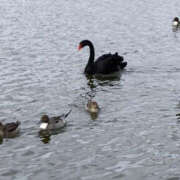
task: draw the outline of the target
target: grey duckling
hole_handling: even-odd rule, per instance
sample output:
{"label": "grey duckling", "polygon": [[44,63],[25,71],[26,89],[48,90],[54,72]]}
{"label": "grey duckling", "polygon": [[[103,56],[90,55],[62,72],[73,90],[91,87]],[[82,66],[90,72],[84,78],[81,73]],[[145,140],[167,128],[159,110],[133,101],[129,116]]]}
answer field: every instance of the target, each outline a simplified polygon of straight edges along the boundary
{"label": "grey duckling", "polygon": [[20,126],[20,122],[19,121],[8,123],[7,123],[3,125],[0,121],[0,136],[2,136],[4,138],[12,138],[16,136],[17,136],[20,131],[19,124]]}
{"label": "grey duckling", "polygon": [[71,109],[68,113],[60,115],[61,116],[51,117],[47,116],[49,115],[43,115],[41,118],[40,130],[54,130],[62,128],[66,126],[66,120],[65,120],[70,113],[71,111]]}

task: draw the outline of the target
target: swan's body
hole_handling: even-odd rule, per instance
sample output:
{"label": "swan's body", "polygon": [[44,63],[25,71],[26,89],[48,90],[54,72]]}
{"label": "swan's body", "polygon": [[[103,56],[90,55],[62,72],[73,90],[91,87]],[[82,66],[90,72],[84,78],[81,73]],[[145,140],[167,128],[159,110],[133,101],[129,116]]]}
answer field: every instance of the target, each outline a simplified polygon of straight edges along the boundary
{"label": "swan's body", "polygon": [[124,58],[121,56],[119,56],[117,52],[114,54],[108,53],[110,54],[105,54],[101,56],[94,62],[95,53],[94,51],[94,47],[92,43],[88,40],[84,40],[80,42],[79,46],[79,50],[85,46],[88,46],[90,49],[90,55],[89,60],[85,68],[84,73],[87,74],[91,75],[96,74],[101,74],[105,75],[120,71],[120,70],[124,69],[127,65],[127,62],[124,62]]}
{"label": "swan's body", "polygon": [[68,113],[64,114],[60,115],[62,116],[52,117],[47,116],[49,115],[44,115],[41,117],[41,121],[40,130],[54,130],[62,128],[66,126],[66,120],[65,120],[68,115],[70,114],[71,110]]}
{"label": "swan's body", "polygon": [[3,125],[0,121],[0,128],[1,132],[0,134],[5,138],[12,138],[16,136],[19,132],[20,130],[19,128],[20,122],[18,121],[14,122],[13,122],[5,124]]}
{"label": "swan's body", "polygon": [[180,18],[176,17],[173,19],[172,26],[175,27],[179,27],[180,23],[179,19]]}

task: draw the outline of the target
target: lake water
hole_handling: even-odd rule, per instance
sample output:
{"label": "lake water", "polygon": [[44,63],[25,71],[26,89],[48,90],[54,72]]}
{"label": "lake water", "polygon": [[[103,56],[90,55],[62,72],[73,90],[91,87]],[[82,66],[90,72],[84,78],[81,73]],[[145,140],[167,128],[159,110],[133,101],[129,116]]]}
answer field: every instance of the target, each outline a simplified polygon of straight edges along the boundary
{"label": "lake water", "polygon": [[[180,0],[173,0],[125,0],[111,1],[107,0],[95,1],[75,0],[0,0],[0,120],[4,122],[21,121],[21,133],[19,137],[12,139],[5,139],[0,146],[0,180],[7,180],[114,180],[118,179],[125,180],[180,180],[180,122],[176,115],[180,110],[180,31],[173,32],[171,26],[173,17],[180,16]],[[94,44],[97,57],[104,53],[119,52],[129,64],[119,79],[87,79],[83,73],[90,51],[85,47],[80,53],[77,49],[79,42],[84,39],[90,39]],[[68,123],[64,130],[46,139],[39,137],[38,133],[40,117],[46,113],[50,115],[59,115],[69,110],[73,110],[67,119]],[[94,121],[84,108],[89,98],[96,100],[101,108],[99,115]]]}

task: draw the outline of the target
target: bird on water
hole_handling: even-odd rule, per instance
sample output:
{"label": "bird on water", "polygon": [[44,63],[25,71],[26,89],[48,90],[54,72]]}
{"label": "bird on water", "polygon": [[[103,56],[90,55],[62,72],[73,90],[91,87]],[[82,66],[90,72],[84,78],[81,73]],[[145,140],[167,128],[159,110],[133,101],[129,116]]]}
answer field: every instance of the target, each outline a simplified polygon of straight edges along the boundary
{"label": "bird on water", "polygon": [[16,136],[17,136],[20,131],[20,127],[19,129],[20,122],[18,121],[14,122],[3,124],[4,123],[0,122],[0,133],[1,137],[6,138],[12,138]]}
{"label": "bird on water", "polygon": [[66,120],[65,120],[68,115],[69,115],[71,111],[71,109],[68,113],[60,115],[61,116],[51,117],[47,116],[49,115],[43,115],[41,118],[40,130],[54,130],[62,128],[66,126]]}
{"label": "bird on water", "polygon": [[90,54],[89,59],[84,71],[85,74],[90,75],[99,74],[106,75],[121,71],[122,70],[127,66],[127,62],[125,62],[123,57],[119,55],[118,55],[117,51],[115,54],[108,53],[110,54],[105,54],[97,58],[96,61],[94,61],[95,57],[95,52],[94,47],[91,41],[87,40],[80,41],[78,49],[81,50],[83,47],[88,46],[90,50]]}
{"label": "bird on water", "polygon": [[172,26],[177,28],[178,26],[179,28],[180,23],[179,19],[180,18],[176,17],[173,19]]}

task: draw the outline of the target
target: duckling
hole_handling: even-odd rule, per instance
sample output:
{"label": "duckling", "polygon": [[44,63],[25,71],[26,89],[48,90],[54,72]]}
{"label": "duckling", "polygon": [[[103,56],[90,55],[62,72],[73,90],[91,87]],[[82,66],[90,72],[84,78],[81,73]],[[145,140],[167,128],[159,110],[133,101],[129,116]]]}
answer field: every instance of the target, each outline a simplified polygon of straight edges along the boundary
{"label": "duckling", "polygon": [[99,107],[96,101],[93,101],[89,100],[86,107],[87,111],[91,113],[98,113],[100,108]]}
{"label": "duckling", "polygon": [[172,25],[174,27],[178,27],[180,24],[179,18],[177,17],[176,16],[173,20]]}
{"label": "duckling", "polygon": [[16,136],[18,135],[16,134],[18,134],[20,130],[19,128],[20,122],[19,121],[8,123],[7,123],[3,125],[0,121],[0,136],[4,138],[12,138]]}
{"label": "duckling", "polygon": [[50,117],[47,115],[43,115],[41,118],[40,130],[54,130],[62,128],[66,126],[66,122],[65,118],[70,114],[71,110],[68,113],[64,114],[63,114],[60,116],[54,117]]}

